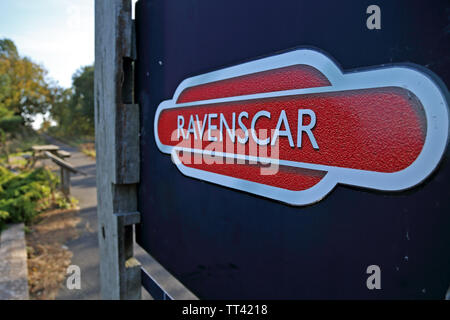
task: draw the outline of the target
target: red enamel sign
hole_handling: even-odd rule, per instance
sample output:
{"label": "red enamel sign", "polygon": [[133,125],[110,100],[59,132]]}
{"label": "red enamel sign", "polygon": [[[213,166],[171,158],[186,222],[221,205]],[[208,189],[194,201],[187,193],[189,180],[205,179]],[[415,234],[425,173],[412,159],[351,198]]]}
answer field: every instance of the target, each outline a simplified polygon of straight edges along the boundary
{"label": "red enamel sign", "polygon": [[176,166],[185,175],[295,205],[305,205],[318,201],[328,194],[338,183],[379,190],[394,191],[410,188],[421,182],[436,168],[446,148],[448,133],[448,104],[444,93],[430,76],[414,66],[391,66],[349,73],[343,73],[330,58],[315,50],[301,49],[186,79],[178,87],[172,100],[162,102],[157,109],[154,126],[155,140],[160,150],[171,155]]}

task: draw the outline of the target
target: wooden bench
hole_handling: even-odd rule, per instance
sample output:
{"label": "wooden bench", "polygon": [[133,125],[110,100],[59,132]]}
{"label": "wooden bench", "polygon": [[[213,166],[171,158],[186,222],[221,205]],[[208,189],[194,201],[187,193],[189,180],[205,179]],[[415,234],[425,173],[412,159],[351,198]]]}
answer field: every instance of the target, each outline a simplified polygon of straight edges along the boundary
{"label": "wooden bench", "polygon": [[32,146],[32,155],[27,166],[34,167],[35,163],[39,160],[47,158],[45,154],[45,152],[49,152],[54,155],[62,159],[68,158],[71,157],[71,153],[67,151],[63,150],[60,150],[59,146],[53,145],[34,145],[36,146]]}
{"label": "wooden bench", "polygon": [[29,160],[27,167],[33,167],[38,160],[47,158],[51,160],[60,167],[61,185],[61,190],[67,198],[70,196],[70,173],[80,173],[84,175],[86,174],[82,172],[73,167],[70,163],[64,161],[64,159],[71,157],[71,153],[64,150],[60,150],[59,146],[53,145],[36,145],[32,147],[32,155]]}
{"label": "wooden bench", "polygon": [[44,152],[48,151],[54,154],[56,154],[60,148],[58,146],[54,145],[34,145],[36,146],[32,146],[32,153],[34,157],[42,156]]}
{"label": "wooden bench", "polygon": [[58,153],[59,147],[55,145],[34,145],[36,146],[32,146],[32,155],[29,162],[28,161],[27,167],[29,167],[33,168],[38,160],[45,159],[45,157],[44,153],[46,152],[50,152],[54,154]]}
{"label": "wooden bench", "polygon": [[63,159],[71,157],[71,153],[67,151],[63,150],[58,150],[57,152],[57,156]]}
{"label": "wooden bench", "polygon": [[[70,194],[70,173],[75,173],[73,174],[79,173],[85,175],[87,175],[85,173],[75,168],[69,163],[60,158],[49,151],[44,151],[44,155],[51,160],[60,167],[61,183],[61,189],[62,193],[67,197],[65,198],[69,198]],[[69,155],[70,157],[70,152]]]}

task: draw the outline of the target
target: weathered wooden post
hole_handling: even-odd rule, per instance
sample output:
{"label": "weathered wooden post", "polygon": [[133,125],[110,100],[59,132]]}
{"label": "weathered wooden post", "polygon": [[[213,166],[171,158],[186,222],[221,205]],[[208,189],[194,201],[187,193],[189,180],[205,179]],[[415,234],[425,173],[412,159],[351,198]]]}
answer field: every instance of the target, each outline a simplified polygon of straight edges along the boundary
{"label": "weathered wooden post", "polygon": [[131,13],[131,0],[95,0],[95,116],[96,134],[98,218],[100,257],[101,291],[102,299],[141,299],[140,265],[133,257],[133,225],[139,222],[140,216],[137,210],[137,193],[136,185],[139,181],[139,110],[137,105],[133,104],[132,89],[132,63],[135,54]]}
{"label": "weathered wooden post", "polygon": [[61,190],[65,197],[68,198],[70,197],[70,171],[67,169],[61,166],[60,168],[61,186]]}

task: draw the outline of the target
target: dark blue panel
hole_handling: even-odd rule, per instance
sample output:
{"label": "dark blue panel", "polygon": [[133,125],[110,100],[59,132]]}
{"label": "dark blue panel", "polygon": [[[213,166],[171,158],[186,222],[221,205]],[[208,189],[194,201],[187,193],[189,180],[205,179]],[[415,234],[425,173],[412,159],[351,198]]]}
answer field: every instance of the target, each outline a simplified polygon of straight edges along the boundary
{"label": "dark blue panel", "polygon": [[[270,200],[183,176],[165,153],[160,153],[154,141],[153,124],[155,111],[160,102],[171,98],[178,84],[185,78],[300,46],[312,46],[327,52],[345,70],[390,63],[411,62],[427,67],[438,75],[448,87],[450,83],[450,7],[448,1],[376,1],[382,11],[382,30],[371,31],[366,28],[366,8],[374,1],[226,0],[140,1],[137,10],[137,95],[141,108],[141,181],[139,191],[139,209],[142,214],[142,222],[137,229],[138,242],[162,264],[199,297],[215,299],[230,298],[443,298],[450,284],[450,168],[448,148],[439,168],[425,182],[409,191],[398,193],[384,193],[339,186],[321,202],[307,207],[292,207]],[[366,267],[373,264],[380,265],[382,273],[382,289],[370,291],[366,286]]]}

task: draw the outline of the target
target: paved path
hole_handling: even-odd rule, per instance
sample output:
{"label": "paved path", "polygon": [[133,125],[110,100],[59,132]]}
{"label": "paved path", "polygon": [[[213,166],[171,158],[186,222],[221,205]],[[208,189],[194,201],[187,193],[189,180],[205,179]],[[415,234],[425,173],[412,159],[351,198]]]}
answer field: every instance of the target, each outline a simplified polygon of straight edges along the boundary
{"label": "paved path", "polygon": [[95,160],[85,155],[77,149],[66,145],[50,137],[46,137],[49,143],[59,146],[63,150],[69,151],[72,155],[67,159],[73,166],[87,174],[87,176],[79,175],[71,175],[71,194],[79,200],[80,214],[81,222],[77,225],[79,236],[77,239],[71,241],[66,244],[73,253],[73,256],[71,264],[80,266],[81,272],[81,290],[68,290],[65,285],[58,293],[57,299],[100,299],[99,264],[97,229],[97,218],[96,209],[97,205],[96,184],[96,165]]}
{"label": "paved path", "polygon": [[[69,290],[65,285],[58,293],[57,299],[64,300],[73,300],[100,299],[100,285],[99,262],[97,231],[97,213],[96,168],[95,160],[85,155],[77,149],[67,145],[50,137],[45,136],[49,143],[59,146],[63,150],[70,152],[72,156],[66,160],[74,166],[88,175],[71,175],[71,194],[79,200],[80,214],[81,221],[78,225],[79,237],[67,243],[66,244],[73,253],[73,256],[71,264],[80,266],[81,272],[81,290]],[[141,248],[135,244],[134,249],[134,255],[146,270],[152,270],[152,275],[174,297],[178,299],[195,299],[195,296],[187,290],[176,280],[153,258],[149,255]],[[142,293],[142,300],[151,300],[152,298],[143,288]]]}

